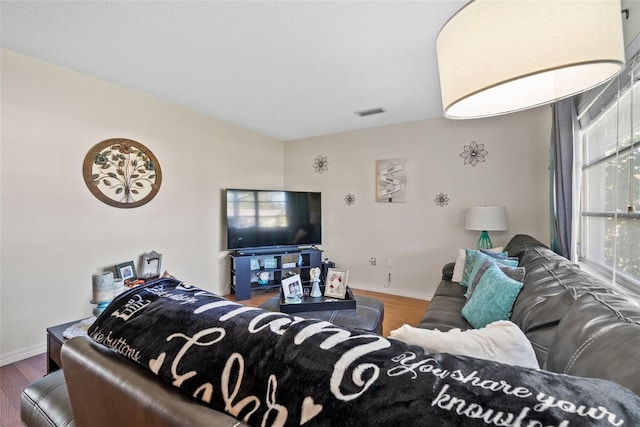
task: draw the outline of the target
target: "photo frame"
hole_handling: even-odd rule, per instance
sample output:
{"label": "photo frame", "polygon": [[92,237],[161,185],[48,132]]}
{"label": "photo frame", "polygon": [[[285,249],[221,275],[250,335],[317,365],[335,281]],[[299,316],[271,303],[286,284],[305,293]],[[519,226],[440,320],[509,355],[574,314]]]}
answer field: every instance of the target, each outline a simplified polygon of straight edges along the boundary
{"label": "photo frame", "polygon": [[285,298],[301,298],[303,294],[303,289],[301,281],[300,275],[294,275],[287,278],[282,279],[282,288]]}
{"label": "photo frame", "polygon": [[126,281],[129,280],[137,280],[136,269],[133,261],[127,261],[129,262],[122,263],[115,266],[116,274],[117,277],[122,279]]}
{"label": "photo frame", "polygon": [[160,254],[155,251],[151,251],[143,254],[141,263],[140,276],[142,278],[149,278],[161,275],[161,270],[162,254]]}
{"label": "photo frame", "polygon": [[345,299],[347,288],[348,270],[344,270],[329,268],[327,271],[327,275],[325,283],[325,296],[334,298]]}

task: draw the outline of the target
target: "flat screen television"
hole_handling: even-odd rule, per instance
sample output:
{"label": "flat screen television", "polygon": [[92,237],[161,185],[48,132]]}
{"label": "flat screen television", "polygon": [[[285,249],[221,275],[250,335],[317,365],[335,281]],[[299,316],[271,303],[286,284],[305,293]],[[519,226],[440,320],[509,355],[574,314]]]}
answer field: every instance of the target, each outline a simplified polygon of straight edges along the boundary
{"label": "flat screen television", "polygon": [[226,196],[225,200],[227,243],[227,250],[256,249],[261,249],[265,250],[291,246],[310,246],[322,243],[321,226],[321,192],[237,189],[226,189]]}

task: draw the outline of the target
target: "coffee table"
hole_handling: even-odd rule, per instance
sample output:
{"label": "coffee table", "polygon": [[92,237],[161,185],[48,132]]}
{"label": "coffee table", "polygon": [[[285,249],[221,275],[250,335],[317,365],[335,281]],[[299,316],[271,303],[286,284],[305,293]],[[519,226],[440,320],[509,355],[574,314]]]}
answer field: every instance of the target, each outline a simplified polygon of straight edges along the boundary
{"label": "coffee table", "polygon": [[[348,309],[317,311],[297,312],[292,315],[310,319],[317,319],[327,321],[339,326],[357,328],[366,331],[382,334],[382,326],[384,315],[384,305],[382,301],[375,298],[363,296],[355,296],[357,304],[355,309]],[[260,305],[260,308],[270,311],[276,312],[280,311],[280,295],[277,295]]]}

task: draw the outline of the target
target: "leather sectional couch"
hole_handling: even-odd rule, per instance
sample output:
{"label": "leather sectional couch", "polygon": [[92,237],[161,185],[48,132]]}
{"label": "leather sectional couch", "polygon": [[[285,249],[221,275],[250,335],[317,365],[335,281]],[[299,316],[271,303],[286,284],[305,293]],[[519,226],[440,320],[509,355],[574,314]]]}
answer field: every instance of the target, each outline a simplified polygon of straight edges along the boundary
{"label": "leather sectional couch", "polygon": [[[520,265],[526,268],[524,286],[515,303],[511,320],[521,328],[532,344],[541,367],[550,371],[580,376],[602,378],[614,381],[640,395],[640,365],[636,360],[640,343],[640,305],[631,298],[615,293],[605,284],[583,272],[574,264],[555,254],[538,241],[528,236],[516,235],[505,248],[509,255],[520,257]],[[55,372],[39,380],[25,389],[22,396],[22,420],[28,426],[59,426],[66,425],[93,426],[235,426],[246,425],[234,418],[205,406],[161,381],[147,370],[123,360],[121,356],[86,337],[69,340],[62,348],[62,363],[65,370]],[[443,270],[443,278],[432,301],[419,326],[443,331],[453,328],[471,328],[460,313],[465,302],[464,288],[450,280],[454,264],[447,264]]]}
{"label": "leather sectional couch", "polygon": [[[640,301],[616,292],[604,282],[580,269],[577,265],[552,251],[536,239],[526,235],[515,235],[504,249],[510,257],[519,257],[519,266],[526,269],[523,288],[515,301],[511,319],[525,334],[531,343],[541,368],[552,372],[612,380],[630,389],[640,396],[640,363],[636,360],[640,350]],[[472,328],[460,312],[467,300],[464,296],[466,289],[451,280],[455,263],[444,265],[442,279],[427,310],[418,327],[445,331],[455,328],[464,330]]]}

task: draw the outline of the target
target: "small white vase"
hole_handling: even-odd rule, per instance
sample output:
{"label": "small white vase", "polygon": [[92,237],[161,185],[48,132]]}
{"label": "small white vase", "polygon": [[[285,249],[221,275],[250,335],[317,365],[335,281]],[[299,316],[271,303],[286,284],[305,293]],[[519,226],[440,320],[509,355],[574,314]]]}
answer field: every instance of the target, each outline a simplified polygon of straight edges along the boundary
{"label": "small white vase", "polygon": [[313,297],[318,297],[322,296],[322,294],[319,285],[319,280],[318,282],[317,280],[313,282],[312,290],[310,296]]}

